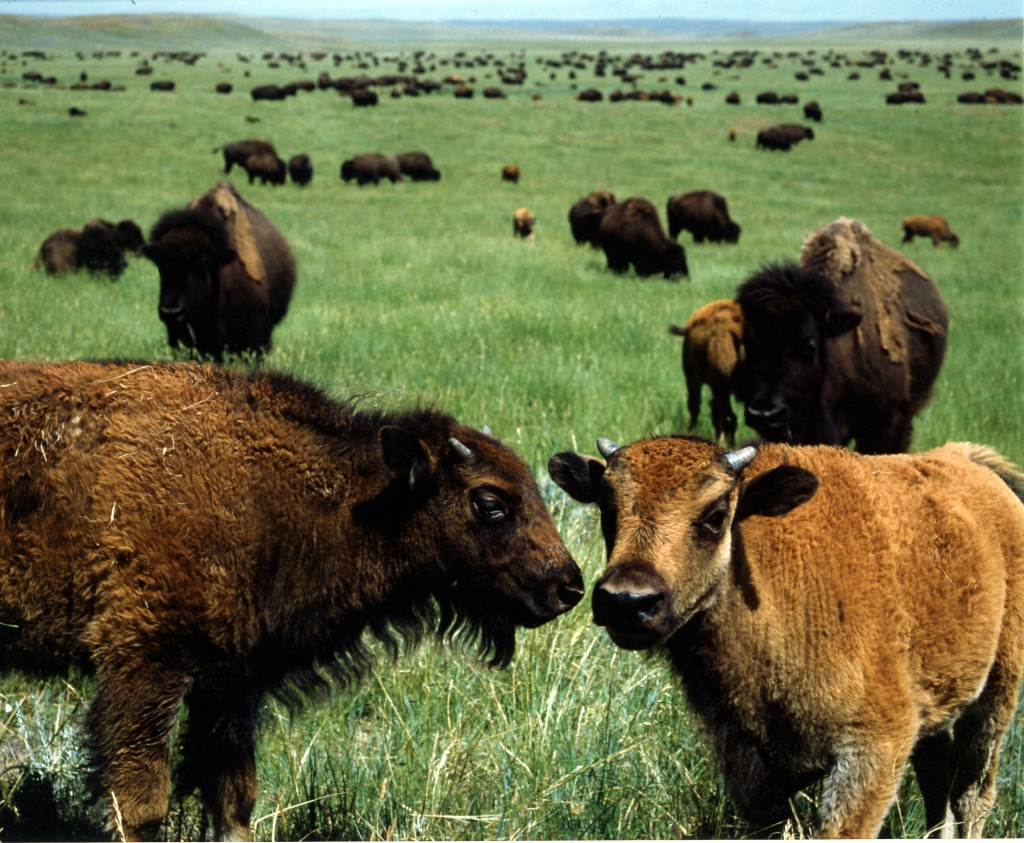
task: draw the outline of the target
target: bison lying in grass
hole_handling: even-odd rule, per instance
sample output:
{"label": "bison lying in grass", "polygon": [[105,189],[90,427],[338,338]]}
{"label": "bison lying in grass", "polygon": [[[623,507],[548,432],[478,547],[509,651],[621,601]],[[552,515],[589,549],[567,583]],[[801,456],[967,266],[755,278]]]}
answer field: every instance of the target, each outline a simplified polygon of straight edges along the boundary
{"label": "bison lying in grass", "polygon": [[83,269],[93,273],[104,273],[115,279],[122,274],[127,265],[125,254],[139,252],[143,244],[141,230],[132,220],[122,220],[115,225],[105,220],[91,220],[81,228],[66,228],[57,230],[46,237],[41,245],[33,266],[36,270],[43,269],[50,275],[59,275]]}
{"label": "bison lying in grass", "polygon": [[708,727],[721,759],[726,784],[742,813],[762,827],[787,819],[798,791],[821,779],[820,836],[862,838],[877,835],[909,763],[918,775],[929,829],[979,838],[995,795],[1000,743],[1015,711],[1024,658],[1024,475],[988,448],[959,443],[916,455],[864,456],[834,447],[765,446],[727,454],[709,442],[681,436],[640,441],[624,448],[599,439],[604,461],[572,453],[557,454],[548,464],[552,478],[575,499],[600,505],[608,565],[592,592],[594,619],[621,648],[663,650],[682,680],[688,701]]}
{"label": "bison lying in grass", "polygon": [[75,664],[96,676],[96,695],[86,718],[95,790],[129,840],[155,836],[167,811],[172,739],[181,706],[187,709],[179,773],[186,792],[197,787],[213,819],[217,839],[247,839],[256,788],[256,730],[265,699],[274,695],[294,707],[335,679],[352,680],[368,663],[367,637],[377,637],[395,651],[400,638],[413,643],[427,632],[469,639],[496,666],[513,657],[516,626],[537,627],[572,607],[582,597],[582,575],[563,545],[526,464],[502,442],[436,411],[360,412],[288,377],[189,364],[64,363],[38,364],[0,361],[0,656],[4,667],[56,674]]}

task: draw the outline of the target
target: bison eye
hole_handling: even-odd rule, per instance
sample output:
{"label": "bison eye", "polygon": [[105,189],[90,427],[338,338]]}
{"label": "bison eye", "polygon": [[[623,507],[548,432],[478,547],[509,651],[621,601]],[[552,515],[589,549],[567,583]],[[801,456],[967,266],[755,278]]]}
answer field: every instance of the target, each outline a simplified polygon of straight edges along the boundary
{"label": "bison eye", "polygon": [[473,511],[478,519],[487,523],[498,523],[508,517],[509,513],[507,506],[499,499],[493,495],[484,493],[473,496],[472,505]]}
{"label": "bison eye", "polygon": [[700,521],[696,525],[699,531],[709,538],[719,536],[722,532],[724,525],[729,513],[728,506],[719,506]]}

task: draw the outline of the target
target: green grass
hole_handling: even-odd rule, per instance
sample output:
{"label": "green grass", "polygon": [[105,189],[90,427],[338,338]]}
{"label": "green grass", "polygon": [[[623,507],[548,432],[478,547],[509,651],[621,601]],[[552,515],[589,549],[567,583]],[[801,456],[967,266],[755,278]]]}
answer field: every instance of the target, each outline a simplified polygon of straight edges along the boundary
{"label": "green grass", "polygon": [[[300,266],[296,295],[265,364],[314,380],[336,394],[361,394],[383,405],[437,404],[469,423],[489,426],[533,465],[568,545],[591,583],[604,565],[595,514],[566,501],[543,472],[548,456],[567,447],[590,451],[598,434],[624,441],[683,429],[679,343],[665,329],[708,300],[725,297],[764,262],[797,257],[805,235],[843,214],[861,219],[881,241],[903,250],[931,274],[947,299],[952,321],[949,350],[933,401],[917,420],[915,451],[955,439],[979,440],[1024,463],[1024,292],[1022,108],[957,105],[957,93],[998,85],[1020,91],[1020,83],[986,75],[964,52],[968,46],[1021,63],[1020,43],[1002,28],[938,33],[950,40],[904,41],[892,29],[819,41],[738,42],[489,40],[486,49],[507,62],[524,55],[530,77],[504,101],[456,101],[450,94],[382,101],[377,110],[358,110],[333,93],[315,92],[278,103],[252,103],[245,92],[254,84],[360,73],[354,60],[268,68],[249,28],[204,27],[177,19],[140,30],[141,54],[77,59],[94,44],[130,43],[133,33],[31,25],[8,28],[0,65],[5,191],[0,207],[0,356],[47,359],[90,357],[171,358],[156,311],[156,269],[137,259],[117,283],[85,275],[51,279],[29,268],[46,233],[93,217],[134,218],[147,231],[164,210],[184,204],[220,179],[219,144],[248,137],[268,137],[284,156],[307,151],[317,170],[310,188],[249,186],[236,170],[230,178],[289,238]],[[271,706],[262,736],[256,835],[263,838],[623,839],[757,835],[737,819],[675,681],[661,662],[617,650],[581,609],[526,635],[509,671],[489,671],[457,649],[427,648],[378,664],[365,681],[294,718]],[[0,836],[94,838],[96,815],[81,803],[79,731],[90,680],[36,682],[15,676],[0,684]],[[676,283],[611,275],[600,252],[574,246],[565,217],[571,203],[597,186],[663,203],[670,194],[707,187],[724,193],[743,232],[739,246],[695,245],[684,235],[692,279]],[[574,87],[621,88],[618,78],[548,70],[540,61],[571,49],[606,49],[619,56],[670,49],[704,54],[682,71],[648,71],[638,87],[676,90],[694,105],[575,103]],[[341,161],[359,151],[427,150],[443,174],[441,182],[357,188],[337,178]],[[755,106],[755,93],[768,89],[820,100],[826,116],[814,139],[786,154],[755,151],[754,135],[765,124],[803,120],[798,106]],[[1006,744],[991,835],[1024,836],[1020,716]],[[881,81],[876,67],[850,82],[845,62],[804,83],[793,79],[803,56],[841,54],[855,61],[880,44],[890,51],[894,81]],[[962,239],[960,250],[899,242],[898,219],[913,213],[942,213]],[[191,837],[211,832],[195,799],[174,800],[165,833]],[[494,85],[493,68],[455,68],[454,46],[430,41],[431,78],[457,72]],[[923,833],[921,804],[909,782],[890,821],[893,836]],[[895,55],[903,47],[956,57],[953,78]],[[883,97],[905,78],[921,82],[928,104],[890,108]],[[193,68],[152,57],[151,43],[211,51]],[[539,217],[536,243],[517,242],[511,234],[511,212],[523,204]],[[173,94],[152,93],[133,69],[145,58],[179,87]],[[758,49],[758,61],[749,70],[721,70],[713,61],[744,45]],[[82,70],[126,87],[110,93],[67,91]],[[59,89],[29,88],[20,81],[25,67],[40,67],[64,83]],[[414,41],[380,52],[382,74],[417,47]],[[523,167],[520,185],[499,182],[500,167],[510,161]],[[10,56],[41,44],[53,54],[43,63]],[[220,79],[237,85],[229,98],[212,92]],[[742,106],[723,103],[730,90],[740,91]],[[973,83],[958,78],[969,65],[980,74]],[[231,38],[253,59],[240,65]],[[72,104],[89,112],[83,119],[66,116]],[[266,42],[275,51],[285,43],[279,31]],[[699,432],[712,434],[706,409]]]}

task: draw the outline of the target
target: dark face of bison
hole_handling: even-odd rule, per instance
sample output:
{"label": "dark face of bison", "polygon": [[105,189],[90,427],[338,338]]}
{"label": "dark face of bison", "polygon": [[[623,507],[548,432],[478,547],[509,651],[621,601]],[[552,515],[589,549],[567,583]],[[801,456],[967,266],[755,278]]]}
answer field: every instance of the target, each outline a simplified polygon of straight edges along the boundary
{"label": "dark face of bison", "polygon": [[127,266],[122,247],[118,240],[116,230],[112,225],[105,223],[89,223],[83,229],[78,239],[77,252],[77,265],[94,273],[104,273],[113,278],[119,277]]}

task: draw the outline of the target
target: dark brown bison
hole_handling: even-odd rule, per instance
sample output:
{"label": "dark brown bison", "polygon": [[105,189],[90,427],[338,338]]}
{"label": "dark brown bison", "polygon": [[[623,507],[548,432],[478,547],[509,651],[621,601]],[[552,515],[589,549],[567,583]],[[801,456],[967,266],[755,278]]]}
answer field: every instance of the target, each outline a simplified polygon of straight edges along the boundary
{"label": "dark brown bison", "polygon": [[519,166],[515,164],[507,164],[502,167],[501,178],[504,181],[508,181],[517,184],[521,176],[521,170]]}
{"label": "dark brown bison", "polygon": [[442,173],[435,168],[429,154],[419,151],[400,153],[395,156],[400,172],[414,181],[439,181]]}
{"label": "dark brown bison", "polygon": [[95,675],[96,693],[85,720],[94,794],[107,805],[110,824],[131,840],[156,836],[167,809],[173,736],[184,705],[178,781],[185,793],[197,788],[212,816],[216,840],[247,840],[256,787],[256,735],[266,699],[276,696],[295,709],[333,680],[352,681],[370,664],[369,639],[378,638],[393,652],[429,633],[471,641],[495,665],[505,666],[514,654],[516,628],[540,626],[578,603],[583,579],[556,530],[527,466],[508,446],[437,411],[360,412],[286,376],[188,364],[1,363],[5,411],[0,419],[0,647],[4,667],[57,674],[74,665]]}
{"label": "dark brown bison", "polygon": [[601,219],[608,207],[615,204],[615,196],[610,190],[598,189],[579,199],[569,210],[568,218],[573,238],[578,245],[588,243],[594,248],[599,248],[599,228]]}
{"label": "dark brown bison", "polygon": [[215,149],[214,152],[222,151],[224,160],[224,173],[229,174],[235,165],[245,168],[246,161],[251,157],[257,155],[269,155],[275,159],[279,158],[277,151],[271,142],[259,139],[252,139],[229,143]]}
{"label": "dark brown bison", "polygon": [[288,163],[288,173],[293,183],[303,186],[307,185],[312,181],[313,175],[313,167],[311,159],[307,154],[302,153],[291,157]]}
{"label": "dark brown bison", "polygon": [[536,216],[526,207],[521,207],[514,212],[513,219],[513,231],[514,235],[524,239],[534,240],[535,236],[535,230]]}
{"label": "dark brown bison", "polygon": [[340,177],[346,182],[354,179],[359,186],[367,184],[378,184],[383,177],[393,183],[402,180],[402,174],[396,157],[374,152],[360,154],[343,162],[340,171]]}
{"label": "dark brown bison", "polygon": [[572,453],[557,454],[548,464],[551,477],[576,500],[598,503],[609,560],[592,593],[594,619],[620,648],[663,651],[680,678],[689,703],[710,730],[728,789],[741,812],[761,829],[791,817],[797,792],[821,780],[818,836],[864,838],[877,835],[910,763],[923,793],[927,827],[946,836],[979,837],[996,793],[999,746],[1016,707],[1024,656],[1024,475],[986,446],[958,443],[917,455],[864,456],[832,447],[766,446],[729,453],[701,439],[665,436],[622,447],[599,439],[603,461]]}
{"label": "dark brown bison", "polygon": [[743,389],[747,424],[765,438],[803,444],[846,444],[855,439],[857,451],[872,453],[906,451],[911,441],[913,416],[928,402],[945,354],[949,320],[941,294],[926,273],[902,255],[876,241],[859,221],[842,218],[807,237],[799,263],[768,267],[744,282],[735,295],[744,317],[745,376]]}
{"label": "dark brown bison", "polygon": [[348,91],[354,106],[359,107],[370,107],[377,106],[379,102],[379,95],[374,91],[364,87],[356,87]]}
{"label": "dark brown bison", "polygon": [[271,347],[271,332],[286,314],[296,279],[295,261],[286,240],[265,215],[242,199],[229,183],[223,182],[191,202],[187,208],[167,212],[155,225],[143,254],[155,263],[160,273],[159,316],[166,326],[170,347],[184,346],[220,361],[225,352],[264,352]]}
{"label": "dark brown bison", "polygon": [[676,239],[683,230],[691,231],[695,242],[702,243],[706,239],[712,242],[738,243],[742,229],[730,218],[726,199],[722,195],[710,190],[700,190],[670,197],[667,203],[667,217],[670,237]]}
{"label": "dark brown bison", "polygon": [[59,275],[69,272],[83,269],[93,273],[104,273],[115,279],[122,274],[127,265],[125,252],[138,252],[141,245],[141,230],[132,220],[123,220],[115,225],[105,220],[98,219],[87,222],[82,228],[67,228],[58,230],[47,236],[41,245],[33,266],[34,270],[43,269],[50,275]]}
{"label": "dark brown bison", "polygon": [[806,119],[813,120],[816,122],[821,122],[823,115],[820,104],[816,101],[809,101],[803,105],[803,112]]}
{"label": "dark brown bison", "polygon": [[601,91],[595,88],[589,88],[579,92],[576,96],[576,100],[582,102],[599,102],[603,100],[603,95]]}
{"label": "dark brown bison", "polygon": [[939,246],[943,242],[949,242],[953,248],[957,248],[960,242],[958,237],[951,229],[947,221],[942,216],[928,215],[917,215],[902,219],[900,224],[904,235],[902,242],[911,242],[915,236],[929,237],[935,246]]}
{"label": "dark brown bison", "polygon": [[251,98],[255,101],[283,101],[290,95],[284,88],[275,84],[269,84],[255,87],[250,92]]}
{"label": "dark brown bison", "polygon": [[814,140],[814,132],[812,128],[796,124],[781,124],[758,131],[756,138],[756,147],[771,150],[788,151],[801,140]]}
{"label": "dark brown bison", "polygon": [[684,326],[669,325],[669,333],[683,337],[681,361],[686,387],[690,429],[695,431],[699,417],[703,384],[710,387],[712,422],[719,444],[733,444],[737,427],[737,419],[731,405],[731,396],[740,382],[740,373],[744,358],[742,313],[739,306],[731,300],[720,300],[704,305],[693,312]]}
{"label": "dark brown bison", "polygon": [[667,280],[688,274],[685,252],[682,246],[666,237],[655,208],[650,201],[642,197],[632,197],[621,203],[611,205],[602,216],[598,230],[599,243],[605,254],[608,268],[617,273],[625,273],[632,264],[638,276],[645,277],[661,273]]}
{"label": "dark brown bison", "polygon": [[242,165],[247,174],[249,185],[257,179],[263,184],[280,185],[286,183],[287,167],[282,159],[271,153],[261,152],[249,156]]}

